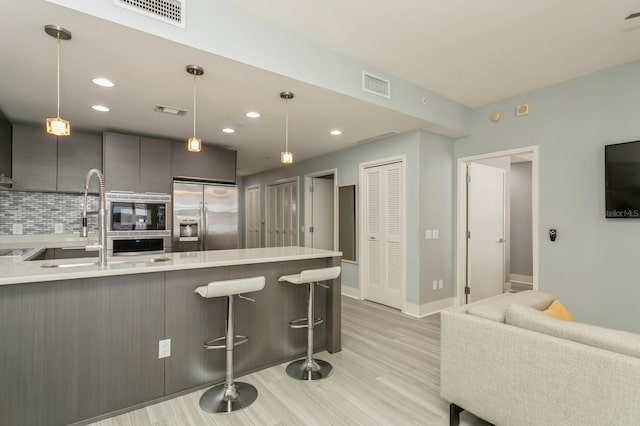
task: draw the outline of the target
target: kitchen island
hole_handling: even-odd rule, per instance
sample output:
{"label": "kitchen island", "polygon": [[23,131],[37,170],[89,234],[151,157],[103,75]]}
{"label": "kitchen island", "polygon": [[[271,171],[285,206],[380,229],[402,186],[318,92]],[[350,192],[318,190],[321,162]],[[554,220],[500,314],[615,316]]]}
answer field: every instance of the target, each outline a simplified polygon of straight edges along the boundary
{"label": "kitchen island", "polygon": [[[236,333],[249,335],[249,343],[236,347],[235,369],[238,376],[304,356],[306,349],[306,332],[288,328],[289,321],[306,316],[306,286],[293,286],[277,282],[280,276],[309,269],[340,265],[340,252],[296,247],[171,253],[152,257],[142,256],[128,262],[114,263],[105,267],[93,265],[94,259],[70,259],[54,261],[14,262],[0,264],[0,380],[0,424],[56,425],[83,422],[135,408],[220,382],[224,379],[225,351],[203,350],[203,342],[224,334],[226,307],[225,298],[203,299],[193,292],[195,288],[211,281],[264,275],[267,283],[262,291],[249,294],[257,303],[240,300],[236,304]],[[341,284],[339,278],[330,282],[327,290],[318,287],[315,303],[316,314],[326,320],[315,332],[315,350],[341,351],[340,328],[340,304]],[[158,347],[162,339],[171,339],[171,356],[159,360]]]}

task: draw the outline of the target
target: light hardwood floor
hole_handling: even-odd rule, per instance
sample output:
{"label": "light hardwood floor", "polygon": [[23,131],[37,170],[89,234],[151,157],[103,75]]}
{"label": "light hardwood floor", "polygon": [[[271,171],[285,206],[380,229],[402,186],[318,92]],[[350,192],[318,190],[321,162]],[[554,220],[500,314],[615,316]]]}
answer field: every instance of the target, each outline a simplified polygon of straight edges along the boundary
{"label": "light hardwood floor", "polygon": [[[198,401],[205,389],[95,423],[100,426],[141,425],[387,425],[448,425],[448,403],[439,397],[439,359],[440,315],[434,315],[420,319],[412,318],[392,309],[376,304],[343,297],[342,338],[343,350],[337,354],[319,353],[317,357],[330,362],[335,370],[328,379],[316,382],[295,381],[287,376],[283,364],[242,377],[238,380],[253,384],[259,391],[258,399],[248,408],[236,413],[221,415],[212,415],[201,410]],[[465,412],[461,416],[461,424],[479,426],[488,424]]]}

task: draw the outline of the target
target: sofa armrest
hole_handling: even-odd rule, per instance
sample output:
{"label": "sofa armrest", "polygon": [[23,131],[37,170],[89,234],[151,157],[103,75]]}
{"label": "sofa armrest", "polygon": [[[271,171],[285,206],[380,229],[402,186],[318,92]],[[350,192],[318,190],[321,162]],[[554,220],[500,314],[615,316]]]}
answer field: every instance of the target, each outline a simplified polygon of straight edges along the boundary
{"label": "sofa armrest", "polygon": [[443,311],[441,315],[441,397],[497,425],[578,425],[635,424],[640,417],[640,360],[634,358],[462,313]]}

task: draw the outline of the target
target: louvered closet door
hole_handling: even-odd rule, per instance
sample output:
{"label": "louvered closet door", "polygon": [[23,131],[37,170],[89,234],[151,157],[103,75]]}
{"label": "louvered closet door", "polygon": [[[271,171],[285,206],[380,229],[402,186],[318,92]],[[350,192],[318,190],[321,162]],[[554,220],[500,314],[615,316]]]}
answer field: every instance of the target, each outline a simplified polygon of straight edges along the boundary
{"label": "louvered closet door", "polygon": [[269,185],[267,191],[267,247],[296,246],[298,243],[298,235],[297,231],[298,225],[297,200],[298,188],[297,182],[288,182],[283,184]]}
{"label": "louvered closet door", "polygon": [[366,299],[399,309],[402,309],[402,242],[401,238],[402,202],[402,172],[401,163],[394,163],[365,169],[364,178],[365,204],[366,258],[367,262],[365,270]]}
{"label": "louvered closet door", "polygon": [[261,246],[260,236],[260,186],[250,187],[245,189],[245,231],[246,235],[245,248],[257,248]]}

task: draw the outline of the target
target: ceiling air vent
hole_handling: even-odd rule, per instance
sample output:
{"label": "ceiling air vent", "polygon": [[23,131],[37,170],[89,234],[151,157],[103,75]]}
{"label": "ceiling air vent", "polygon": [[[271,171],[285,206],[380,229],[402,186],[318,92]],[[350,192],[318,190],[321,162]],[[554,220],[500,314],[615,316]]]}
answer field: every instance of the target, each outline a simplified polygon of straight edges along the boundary
{"label": "ceiling air vent", "polygon": [[156,105],[154,109],[154,111],[174,115],[182,116],[186,115],[187,111],[183,109],[175,107],[168,106],[162,105]]}
{"label": "ceiling air vent", "polygon": [[371,93],[387,98],[390,98],[390,81],[374,75],[363,70],[362,77],[362,90]]}
{"label": "ceiling air vent", "polygon": [[113,0],[116,5],[163,22],[181,27],[185,27],[186,7],[186,0]]}

